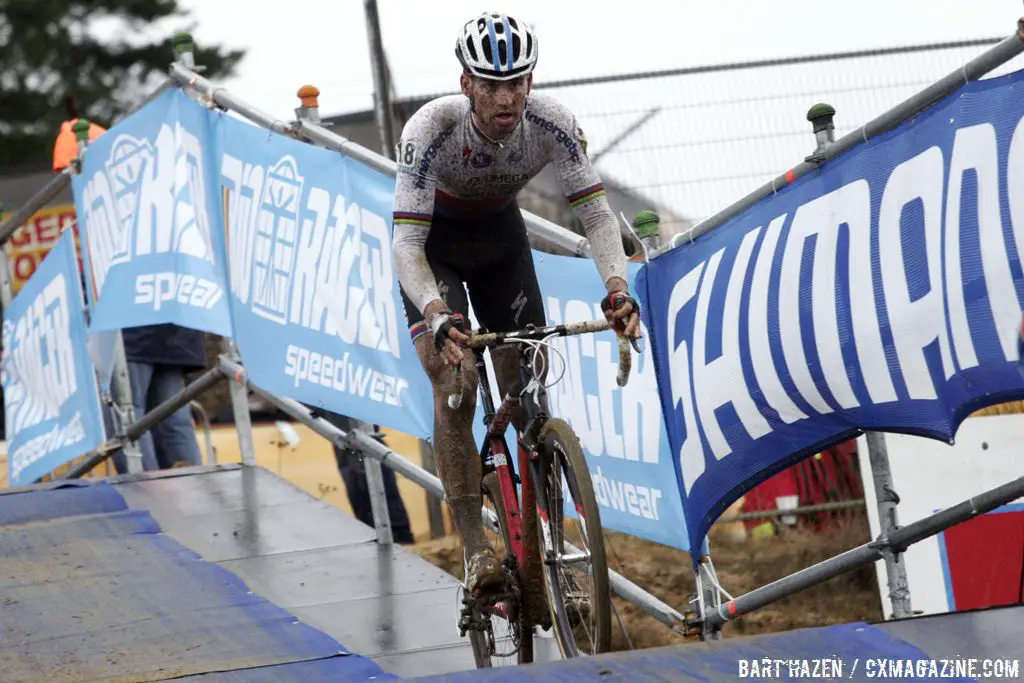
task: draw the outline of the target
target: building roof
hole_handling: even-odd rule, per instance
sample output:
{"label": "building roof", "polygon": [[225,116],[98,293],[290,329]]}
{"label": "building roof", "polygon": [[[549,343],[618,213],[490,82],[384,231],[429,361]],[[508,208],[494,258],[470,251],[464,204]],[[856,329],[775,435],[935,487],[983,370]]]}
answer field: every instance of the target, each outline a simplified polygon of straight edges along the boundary
{"label": "building roof", "polygon": [[[22,207],[35,195],[46,186],[54,176],[49,163],[43,162],[37,164],[23,165],[14,167],[0,168],[0,202],[3,208],[3,213],[10,214]],[[49,202],[47,206],[73,204],[73,194],[69,183],[54,199]]]}

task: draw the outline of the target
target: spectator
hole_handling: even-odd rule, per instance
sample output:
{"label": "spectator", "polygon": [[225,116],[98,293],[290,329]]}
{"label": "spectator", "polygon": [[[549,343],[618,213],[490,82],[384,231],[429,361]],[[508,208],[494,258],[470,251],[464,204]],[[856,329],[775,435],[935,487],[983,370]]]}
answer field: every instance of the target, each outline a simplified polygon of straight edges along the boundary
{"label": "spectator", "polygon": [[[207,369],[201,332],[169,324],[124,328],[122,332],[135,416],[136,420],[163,402],[184,390],[186,373]],[[142,455],[144,471],[198,465],[202,462],[190,407],[186,404],[140,438],[138,444]],[[119,450],[113,457],[118,474],[127,471],[124,453]]]}

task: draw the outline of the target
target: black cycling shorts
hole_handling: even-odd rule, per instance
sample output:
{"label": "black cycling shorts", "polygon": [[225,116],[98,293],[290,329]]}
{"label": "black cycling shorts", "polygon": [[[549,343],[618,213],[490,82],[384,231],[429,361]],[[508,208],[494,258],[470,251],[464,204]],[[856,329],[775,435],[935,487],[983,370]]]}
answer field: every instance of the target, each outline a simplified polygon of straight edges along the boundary
{"label": "black cycling shorts", "polygon": [[[547,325],[547,320],[535,271],[525,224],[517,202],[513,202],[497,213],[486,218],[458,219],[434,214],[425,249],[426,257],[434,275],[442,298],[452,312],[463,314],[468,319],[468,301],[472,303],[479,325],[497,333],[520,329],[531,323],[538,326]],[[413,341],[430,330],[421,313],[402,290],[402,297],[406,316]]]}

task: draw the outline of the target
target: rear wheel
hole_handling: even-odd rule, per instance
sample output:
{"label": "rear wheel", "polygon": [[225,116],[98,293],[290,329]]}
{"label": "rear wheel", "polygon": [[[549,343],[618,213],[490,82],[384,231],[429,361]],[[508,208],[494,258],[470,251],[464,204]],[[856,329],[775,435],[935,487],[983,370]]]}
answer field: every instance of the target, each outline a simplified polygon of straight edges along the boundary
{"label": "rear wheel", "polygon": [[538,515],[539,533],[545,589],[557,642],[564,658],[607,652],[611,650],[611,609],[608,574],[602,525],[590,475],[579,439],[568,424],[561,419],[553,418],[548,420],[539,433],[538,444],[543,462],[540,481],[548,507]]}
{"label": "rear wheel", "polygon": [[[534,659],[533,629],[522,620],[522,599],[511,598],[504,601],[504,610],[508,617],[478,615],[485,630],[472,630],[468,632],[477,668],[488,668],[532,663]],[[504,509],[497,474],[493,472],[484,477],[482,484],[483,505],[496,517],[499,527],[497,533],[490,524],[485,523],[485,532],[498,559],[508,561],[510,544],[505,523]]]}

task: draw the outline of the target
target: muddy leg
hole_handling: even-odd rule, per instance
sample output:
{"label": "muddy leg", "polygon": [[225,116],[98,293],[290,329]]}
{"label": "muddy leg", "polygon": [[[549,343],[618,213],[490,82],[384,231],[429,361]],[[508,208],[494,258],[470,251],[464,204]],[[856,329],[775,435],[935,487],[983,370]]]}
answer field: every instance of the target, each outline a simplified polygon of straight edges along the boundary
{"label": "muddy leg", "polygon": [[481,516],[482,499],[481,490],[481,465],[472,430],[472,423],[475,413],[477,382],[474,354],[471,350],[464,350],[463,372],[464,384],[463,399],[459,408],[451,409],[446,403],[451,384],[452,372],[437,352],[431,335],[421,335],[414,344],[421,361],[433,385],[434,413],[434,446],[436,465],[451,510],[454,523],[464,542],[467,557],[490,547],[484,532]]}

